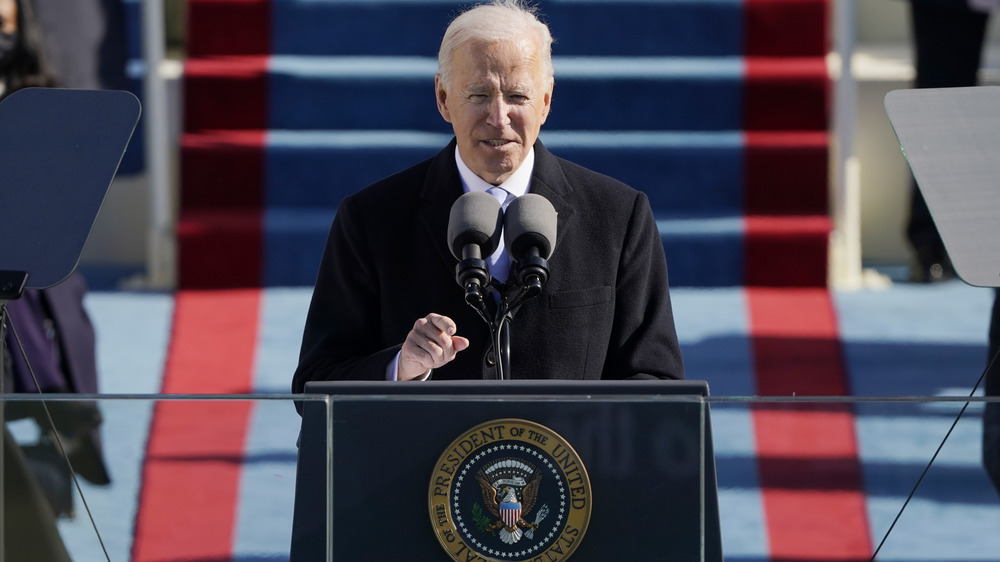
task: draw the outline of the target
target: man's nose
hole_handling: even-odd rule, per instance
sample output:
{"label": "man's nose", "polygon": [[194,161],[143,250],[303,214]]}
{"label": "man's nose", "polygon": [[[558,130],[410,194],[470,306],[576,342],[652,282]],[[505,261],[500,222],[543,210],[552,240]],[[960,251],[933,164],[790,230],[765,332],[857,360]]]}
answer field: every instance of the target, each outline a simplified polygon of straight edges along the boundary
{"label": "man's nose", "polygon": [[489,105],[487,122],[492,126],[500,128],[507,126],[510,122],[509,111],[511,106],[505,102],[502,97],[498,97],[491,101]]}

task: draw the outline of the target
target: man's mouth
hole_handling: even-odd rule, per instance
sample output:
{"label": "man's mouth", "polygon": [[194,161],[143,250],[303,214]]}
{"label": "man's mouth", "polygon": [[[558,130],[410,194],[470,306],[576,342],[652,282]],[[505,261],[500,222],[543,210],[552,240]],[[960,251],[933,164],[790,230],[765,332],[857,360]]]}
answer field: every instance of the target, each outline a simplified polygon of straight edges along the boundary
{"label": "man's mouth", "polygon": [[513,141],[506,140],[500,139],[498,140],[486,140],[485,142],[491,146],[496,147],[502,146],[509,143],[513,142]]}

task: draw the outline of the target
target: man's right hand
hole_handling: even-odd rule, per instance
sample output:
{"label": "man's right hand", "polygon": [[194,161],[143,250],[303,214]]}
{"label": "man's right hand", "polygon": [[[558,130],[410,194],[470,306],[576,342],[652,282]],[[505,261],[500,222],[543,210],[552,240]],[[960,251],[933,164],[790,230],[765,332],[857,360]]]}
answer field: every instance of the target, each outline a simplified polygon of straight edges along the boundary
{"label": "man's right hand", "polygon": [[469,347],[469,339],[455,335],[457,327],[453,320],[445,316],[432,313],[417,320],[403,343],[397,366],[397,380],[410,380],[424,376],[431,370],[442,366],[453,360],[457,353]]}

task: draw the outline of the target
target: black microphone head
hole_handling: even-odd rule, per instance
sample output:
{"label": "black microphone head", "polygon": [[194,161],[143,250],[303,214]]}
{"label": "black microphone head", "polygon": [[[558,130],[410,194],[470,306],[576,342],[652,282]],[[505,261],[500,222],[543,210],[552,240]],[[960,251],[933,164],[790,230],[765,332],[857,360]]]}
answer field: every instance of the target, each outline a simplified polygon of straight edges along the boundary
{"label": "black microphone head", "polygon": [[551,203],[541,195],[529,193],[518,197],[508,205],[504,218],[504,238],[507,250],[515,260],[519,260],[527,254],[529,248],[537,248],[541,258],[548,260],[556,246],[557,214]]}
{"label": "black microphone head", "polygon": [[480,248],[481,256],[490,256],[499,245],[503,224],[503,214],[500,203],[490,194],[483,192],[470,192],[461,196],[453,205],[450,212],[448,231],[449,248],[456,259],[463,260],[463,250],[467,245],[474,244]]}

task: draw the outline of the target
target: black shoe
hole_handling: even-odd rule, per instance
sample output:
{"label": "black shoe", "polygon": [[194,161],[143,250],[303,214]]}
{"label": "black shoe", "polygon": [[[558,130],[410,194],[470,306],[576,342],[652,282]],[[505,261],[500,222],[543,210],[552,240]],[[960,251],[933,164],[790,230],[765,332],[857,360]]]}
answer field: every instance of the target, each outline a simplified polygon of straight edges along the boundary
{"label": "black shoe", "polygon": [[945,264],[937,263],[933,263],[926,267],[919,266],[911,268],[910,282],[919,283],[932,283],[948,281],[955,278],[955,273],[953,269]]}
{"label": "black shoe", "polygon": [[919,251],[916,260],[911,264],[910,271],[910,281],[916,283],[932,283],[948,281],[955,278],[956,274],[951,262],[947,255],[936,254],[932,256]]}

